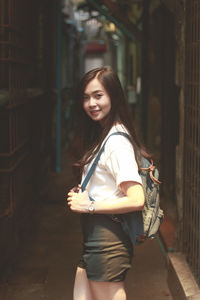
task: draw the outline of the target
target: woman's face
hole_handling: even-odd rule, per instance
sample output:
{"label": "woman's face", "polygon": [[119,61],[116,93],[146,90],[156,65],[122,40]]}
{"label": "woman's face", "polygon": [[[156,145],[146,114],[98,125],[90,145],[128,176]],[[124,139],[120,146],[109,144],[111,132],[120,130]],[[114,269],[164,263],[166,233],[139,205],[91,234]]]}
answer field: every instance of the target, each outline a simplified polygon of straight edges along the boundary
{"label": "woman's face", "polygon": [[87,115],[93,120],[99,122],[102,126],[105,119],[109,113],[111,109],[111,101],[109,96],[103,86],[97,78],[95,78],[89,82],[85,89],[83,99],[83,107]]}

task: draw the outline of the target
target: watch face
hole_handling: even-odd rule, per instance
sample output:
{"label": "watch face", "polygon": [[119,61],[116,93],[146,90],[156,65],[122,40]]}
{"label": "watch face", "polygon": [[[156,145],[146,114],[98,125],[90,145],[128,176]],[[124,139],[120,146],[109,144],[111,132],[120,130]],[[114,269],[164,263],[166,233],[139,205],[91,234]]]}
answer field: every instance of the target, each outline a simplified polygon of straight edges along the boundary
{"label": "watch face", "polygon": [[94,210],[94,205],[95,204],[91,203],[88,208],[89,212],[94,212],[95,208]]}

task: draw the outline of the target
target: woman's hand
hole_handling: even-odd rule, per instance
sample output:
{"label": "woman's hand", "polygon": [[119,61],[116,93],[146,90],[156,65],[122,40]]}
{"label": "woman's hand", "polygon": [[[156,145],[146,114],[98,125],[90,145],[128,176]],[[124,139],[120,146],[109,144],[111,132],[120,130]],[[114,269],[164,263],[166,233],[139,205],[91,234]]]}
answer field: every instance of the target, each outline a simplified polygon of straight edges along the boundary
{"label": "woman's hand", "polygon": [[79,193],[75,192],[71,190],[68,194],[68,198],[67,199],[68,205],[72,211],[79,213],[87,213],[90,202],[89,196],[87,191],[86,191]]}

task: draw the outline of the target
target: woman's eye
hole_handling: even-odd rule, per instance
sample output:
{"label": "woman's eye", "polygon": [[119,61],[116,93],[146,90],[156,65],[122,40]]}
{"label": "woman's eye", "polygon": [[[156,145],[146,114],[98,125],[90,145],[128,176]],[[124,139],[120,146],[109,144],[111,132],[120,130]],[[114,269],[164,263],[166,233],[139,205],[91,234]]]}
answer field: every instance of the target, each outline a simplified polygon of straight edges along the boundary
{"label": "woman's eye", "polygon": [[96,96],[96,99],[100,99],[103,95],[104,94],[96,94],[95,98]]}

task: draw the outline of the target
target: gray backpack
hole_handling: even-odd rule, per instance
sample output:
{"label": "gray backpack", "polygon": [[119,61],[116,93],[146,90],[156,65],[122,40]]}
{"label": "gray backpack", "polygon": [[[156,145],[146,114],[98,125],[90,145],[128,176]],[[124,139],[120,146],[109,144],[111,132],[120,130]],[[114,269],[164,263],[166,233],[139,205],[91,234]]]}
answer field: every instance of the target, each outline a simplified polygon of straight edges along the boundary
{"label": "gray backpack", "polygon": [[142,213],[143,218],[144,234],[144,238],[154,238],[163,220],[163,215],[164,217],[163,211],[160,207],[159,190],[159,186],[161,182],[159,180],[159,173],[157,169],[153,164],[153,161],[149,162],[146,158],[142,157],[142,168],[140,169],[140,173],[142,180],[143,187],[145,196],[145,202],[144,207]]}

